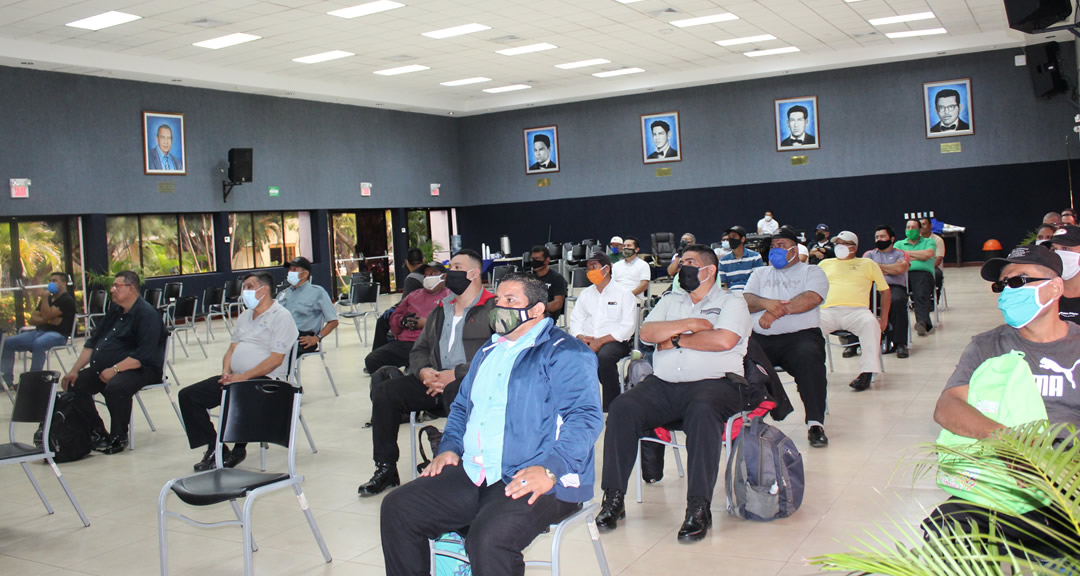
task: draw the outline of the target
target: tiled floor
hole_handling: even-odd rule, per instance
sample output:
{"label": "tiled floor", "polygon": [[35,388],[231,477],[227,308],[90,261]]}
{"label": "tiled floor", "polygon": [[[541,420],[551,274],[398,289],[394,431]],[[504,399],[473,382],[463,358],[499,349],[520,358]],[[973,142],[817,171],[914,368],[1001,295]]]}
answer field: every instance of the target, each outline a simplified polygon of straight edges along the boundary
{"label": "tiled floor", "polygon": [[[726,517],[721,482],[713,502],[715,526],[704,541],[690,546],[678,544],[674,536],[683,517],[686,483],[678,477],[670,456],[664,481],[646,486],[644,503],[627,502],[627,520],[615,531],[602,537],[612,574],[734,573],[791,576],[817,573],[803,561],[817,554],[845,550],[865,529],[893,518],[915,522],[944,495],[927,478],[913,483],[911,466],[900,463],[903,452],[935,438],[939,429],[930,418],[936,398],[970,336],[1002,323],[992,294],[975,267],[946,272],[950,308],[942,314],[942,325],[926,338],[917,337],[908,360],[885,356],[886,375],[868,391],[854,394],[846,384],[858,373],[857,359],[835,359],[837,371],[830,374],[829,448],[808,448],[797,393],[790,387],[796,411],[779,425],[803,451],[807,490],[802,508],[792,517],[766,524]],[[110,456],[96,455],[60,467],[92,523],[84,529],[53,477],[44,465],[31,466],[57,512],[48,516],[19,467],[0,467],[0,574],[27,576],[92,574],[105,576],[146,575],[158,572],[156,499],[164,481],[188,473],[201,454],[189,449],[177,418],[160,391],[150,391],[145,399],[158,430],[151,433],[141,414],[136,414],[136,450]],[[378,524],[380,497],[359,500],[355,488],[372,474],[370,430],[360,428],[370,413],[367,376],[362,373],[362,358],[368,351],[350,326],[342,326],[339,348],[329,340],[328,358],[341,395],[335,399],[317,359],[304,362],[304,412],[320,452],[314,455],[302,441],[297,447],[298,470],[307,477],[303,487],[335,561],[324,565],[294,497],[287,490],[266,498],[255,506],[254,533],[260,547],[254,558],[258,574],[351,576],[383,574]],[[170,566],[171,574],[209,576],[242,572],[240,529],[197,530],[178,521],[169,521]],[[217,374],[228,337],[220,321],[216,322],[218,339],[208,346],[209,359],[204,359],[194,345],[190,360],[179,355],[175,367],[183,385]],[[568,534],[563,551],[563,568],[570,574],[599,574],[584,528]],[[550,537],[541,536],[527,552],[529,559],[548,556]],[[207,519],[226,519],[232,514],[226,509],[193,511]],[[407,425],[399,436],[405,451],[398,471],[407,475]],[[283,465],[282,449],[271,450],[270,465]],[[0,399],[0,423],[7,420],[11,405]],[[258,466],[251,457],[243,466]]]}

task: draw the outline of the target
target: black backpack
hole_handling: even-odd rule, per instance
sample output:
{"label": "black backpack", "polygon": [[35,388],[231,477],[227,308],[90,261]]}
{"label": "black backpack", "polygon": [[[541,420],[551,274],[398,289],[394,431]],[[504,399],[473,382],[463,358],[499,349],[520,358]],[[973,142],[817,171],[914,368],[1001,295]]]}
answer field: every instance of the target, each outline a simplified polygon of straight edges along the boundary
{"label": "black backpack", "polygon": [[428,425],[421,428],[418,432],[418,445],[421,458],[421,462],[417,466],[417,472],[422,473],[425,468],[429,465],[431,461],[428,457],[424,449],[424,441],[423,437],[427,434],[433,458],[437,455],[443,432],[433,425]]}
{"label": "black backpack", "polygon": [[[49,438],[49,448],[54,454],[54,462],[61,463],[79,460],[91,452],[90,427],[86,420],[76,407],[74,401],[74,393],[69,391],[58,393],[54,405]],[[43,447],[42,435],[44,422],[34,435],[34,442],[36,446]]]}

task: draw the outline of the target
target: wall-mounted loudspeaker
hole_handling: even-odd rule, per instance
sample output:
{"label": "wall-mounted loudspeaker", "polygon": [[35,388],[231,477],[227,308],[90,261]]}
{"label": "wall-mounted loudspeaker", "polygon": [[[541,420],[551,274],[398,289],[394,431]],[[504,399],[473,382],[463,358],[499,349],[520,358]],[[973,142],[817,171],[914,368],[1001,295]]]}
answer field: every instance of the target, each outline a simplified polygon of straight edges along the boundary
{"label": "wall-mounted loudspeaker", "polygon": [[1031,77],[1035,95],[1039,97],[1048,97],[1067,90],[1067,84],[1062,74],[1059,58],[1059,45],[1056,41],[1043,44],[1026,47],[1027,66]]}
{"label": "wall-mounted loudspeaker", "polygon": [[236,183],[245,182],[251,182],[253,177],[253,148],[234,148],[229,150],[228,159],[229,163],[228,174],[229,181]]}
{"label": "wall-mounted loudspeaker", "polygon": [[1073,11],[1069,0],[1005,0],[1004,3],[1010,28],[1030,34],[1037,30],[1041,30],[1067,18]]}

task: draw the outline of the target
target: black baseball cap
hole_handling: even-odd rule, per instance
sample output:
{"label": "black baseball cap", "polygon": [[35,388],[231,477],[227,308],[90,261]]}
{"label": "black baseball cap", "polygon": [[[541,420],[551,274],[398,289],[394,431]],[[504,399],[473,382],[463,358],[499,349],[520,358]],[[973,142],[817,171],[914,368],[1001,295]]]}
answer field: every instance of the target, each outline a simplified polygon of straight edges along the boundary
{"label": "black baseball cap", "polygon": [[776,238],[784,238],[789,239],[797,243],[800,242],[799,238],[795,231],[791,228],[787,226],[783,226],[771,237]]}
{"label": "black baseball cap", "polygon": [[1051,243],[1069,247],[1080,246],[1080,226],[1065,225],[1057,229],[1050,241]]}
{"label": "black baseball cap", "polygon": [[611,262],[609,257],[602,251],[598,251],[592,255],[587,258],[586,262],[593,261],[599,262],[603,266],[611,266]]}
{"label": "black baseball cap", "polygon": [[742,226],[736,225],[726,230],[725,233],[735,232],[742,237],[748,236],[746,230]]}
{"label": "black baseball cap", "polygon": [[824,223],[819,223],[816,228],[817,231],[830,231],[830,229],[828,225]]}
{"label": "black baseball cap", "polygon": [[981,270],[981,275],[984,280],[995,282],[999,280],[1002,269],[1009,264],[1033,264],[1045,267],[1053,271],[1055,276],[1060,277],[1062,272],[1062,262],[1059,256],[1053,251],[1043,245],[1031,245],[1027,246],[1017,246],[1004,258],[993,258],[986,261]]}
{"label": "black baseball cap", "polygon": [[311,272],[311,262],[306,257],[300,256],[295,258],[291,261],[284,264],[284,268],[295,267],[299,267]]}
{"label": "black baseball cap", "polygon": [[425,264],[425,271],[432,269],[436,270],[440,274],[445,274],[447,270],[445,266],[439,262],[434,261]]}

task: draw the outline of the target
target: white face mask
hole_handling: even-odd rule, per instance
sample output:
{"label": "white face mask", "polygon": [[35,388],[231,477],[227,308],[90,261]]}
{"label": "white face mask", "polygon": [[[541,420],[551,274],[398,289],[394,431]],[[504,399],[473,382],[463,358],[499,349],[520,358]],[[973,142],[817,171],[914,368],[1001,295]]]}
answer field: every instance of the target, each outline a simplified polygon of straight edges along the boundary
{"label": "white face mask", "polygon": [[292,286],[297,285],[300,281],[299,272],[297,271],[288,271],[286,281]]}
{"label": "white face mask", "polygon": [[246,289],[242,291],[242,299],[244,303],[247,308],[252,309],[256,308],[260,300],[257,296],[257,290],[248,290]]}
{"label": "white face mask", "polygon": [[766,215],[765,214],[764,219],[766,222],[770,222],[773,220],[772,216],[768,215]]}
{"label": "white face mask", "polygon": [[840,244],[835,247],[834,251],[836,258],[843,260],[848,258],[852,254],[851,250],[848,246]]}
{"label": "white face mask", "polygon": [[1060,258],[1063,264],[1062,275],[1062,280],[1069,280],[1080,274],[1080,253],[1062,250],[1059,250],[1055,252]]}
{"label": "white face mask", "polygon": [[433,291],[443,280],[443,276],[441,275],[439,276],[428,276],[424,278],[422,282],[423,288],[429,291]]}

